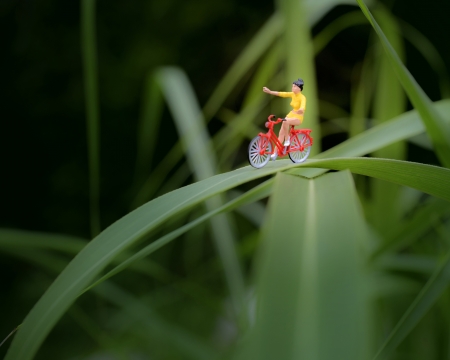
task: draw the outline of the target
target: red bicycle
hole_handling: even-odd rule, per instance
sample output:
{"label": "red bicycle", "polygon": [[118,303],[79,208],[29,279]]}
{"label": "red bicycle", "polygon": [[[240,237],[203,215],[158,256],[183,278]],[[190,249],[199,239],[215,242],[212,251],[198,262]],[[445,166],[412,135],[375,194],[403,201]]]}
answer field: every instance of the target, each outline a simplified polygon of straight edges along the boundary
{"label": "red bicycle", "polygon": [[269,129],[267,133],[259,133],[250,143],[248,149],[249,163],[256,168],[261,168],[267,164],[276,148],[278,155],[282,157],[288,155],[294,163],[303,163],[308,157],[313,143],[313,139],[310,135],[311,129],[295,129],[291,125],[290,132],[290,145],[285,147],[278,139],[273,130],[273,127],[277,124],[283,121],[283,119],[279,118],[275,121],[271,120],[276,116],[270,115],[264,126]]}

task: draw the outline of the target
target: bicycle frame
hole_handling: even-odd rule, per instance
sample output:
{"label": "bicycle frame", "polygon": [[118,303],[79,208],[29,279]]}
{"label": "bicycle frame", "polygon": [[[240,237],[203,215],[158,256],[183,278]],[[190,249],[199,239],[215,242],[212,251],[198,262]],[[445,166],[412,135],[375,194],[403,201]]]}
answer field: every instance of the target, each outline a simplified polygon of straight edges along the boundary
{"label": "bicycle frame", "polygon": [[271,156],[276,152],[280,157],[288,155],[292,162],[297,163],[302,163],[308,158],[312,145],[313,139],[310,135],[311,129],[295,129],[294,126],[290,126],[289,134],[291,137],[290,146],[284,146],[279,140],[272,128],[284,120],[279,118],[275,121],[271,120],[276,116],[270,115],[264,126],[269,129],[267,133],[260,133],[250,141],[248,149],[248,158],[250,165],[256,168],[261,168],[267,164],[270,159],[275,160],[277,156]]}
{"label": "bicycle frame", "polygon": [[[273,130],[273,127],[283,121],[280,117],[275,121],[272,120],[275,115],[270,115],[265,125],[269,129],[267,133],[261,133],[257,134],[262,138],[265,138],[272,143],[272,151],[266,153],[265,146],[261,148],[260,154],[265,155],[267,154],[272,155],[275,151],[277,149],[278,156],[283,157],[281,156],[286,156],[290,152],[291,152],[289,147],[286,147],[281,143]],[[306,129],[301,129],[295,130],[293,125],[292,127],[291,125],[289,133],[291,137],[295,136],[296,134],[301,133],[305,134],[310,141],[310,147],[313,143],[313,139],[309,135],[312,130]],[[299,150],[303,151],[304,149],[303,145],[301,145]]]}

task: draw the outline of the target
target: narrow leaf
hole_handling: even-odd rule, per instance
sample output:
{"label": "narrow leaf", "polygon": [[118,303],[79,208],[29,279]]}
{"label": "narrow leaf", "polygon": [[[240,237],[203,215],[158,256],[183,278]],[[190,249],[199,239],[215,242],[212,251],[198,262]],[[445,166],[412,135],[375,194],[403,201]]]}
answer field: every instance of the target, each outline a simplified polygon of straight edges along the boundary
{"label": "narrow leaf", "polygon": [[[178,130],[182,142],[186,151],[188,162],[196,180],[202,180],[215,175],[215,166],[217,162],[215,158],[208,132],[199,106],[192,88],[186,75],[178,68],[165,67],[157,71],[155,76],[161,87]],[[231,219],[224,215],[220,215],[211,219],[211,228],[216,247],[222,260],[226,277],[233,301],[236,313],[239,314],[245,310],[244,301],[244,281],[242,272],[235,247],[235,241],[232,231],[233,227],[230,223]],[[208,200],[204,203],[209,212],[221,206],[223,202],[219,196]]]}
{"label": "narrow leaf", "polygon": [[437,155],[444,166],[450,167],[450,127],[448,124],[433,107],[431,101],[418,84],[406,68],[402,63],[397,54],[390,44],[388,40],[368,9],[363,0],[357,0],[358,4],[378,35],[402,85],[410,100],[419,113],[423,121],[428,133],[431,138]]}
{"label": "narrow leaf", "polygon": [[388,358],[402,341],[406,337],[438,299],[447,287],[449,283],[450,263],[450,255],[447,255],[442,264],[437,268],[435,272],[422,290],[397,324],[374,358],[374,360],[380,360]]}
{"label": "narrow leaf", "polygon": [[83,293],[98,285],[104,281],[117,274],[130,266],[131,264],[148,256],[169,242],[216,215],[220,213],[227,212],[239,207],[259,200],[269,196],[272,189],[273,180],[269,180],[222,206],[221,207],[209,212],[195,220],[183,226],[156,240],[149,245],[145,247],[113,269],[83,291]]}
{"label": "narrow leaf", "polygon": [[278,164],[259,170],[248,167],[212,177],[169,193],[151,201],[135,210],[106,229],[94,239],[74,258],[43,295],[23,321],[23,325],[14,338],[5,360],[28,360],[32,358],[45,338],[56,323],[80,294],[116,256],[134,244],[144,239],[153,231],[173,216],[200,203],[206,199],[249,181],[261,178],[279,171],[290,168],[292,164]]}
{"label": "narrow leaf", "polygon": [[[367,359],[369,349],[370,329],[367,279],[363,270],[364,258],[362,246],[368,235],[350,172],[338,172],[309,180],[282,174],[277,175],[262,235],[261,252],[256,275],[257,312],[255,325],[249,337],[249,342],[236,358],[241,359],[282,359],[286,360],[303,359],[313,360],[324,359],[335,359],[360,360]],[[332,187],[338,187],[339,191],[330,196],[328,191]]]}
{"label": "narrow leaf", "polygon": [[[434,166],[411,162],[387,159],[367,158],[336,158],[334,159],[311,160],[299,165],[299,167],[319,167],[337,170],[343,170],[347,169],[354,173],[368,176],[392,182],[404,186],[408,186],[450,202],[450,188],[448,185],[450,182],[450,169]],[[295,173],[295,170],[290,172]]]}

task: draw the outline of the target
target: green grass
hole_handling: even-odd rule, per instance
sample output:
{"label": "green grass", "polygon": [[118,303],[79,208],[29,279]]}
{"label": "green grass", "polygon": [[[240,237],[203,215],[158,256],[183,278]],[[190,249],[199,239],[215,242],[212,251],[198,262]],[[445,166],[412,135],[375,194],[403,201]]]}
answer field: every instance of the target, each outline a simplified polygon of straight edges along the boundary
{"label": "green grass", "polygon": [[[136,166],[129,213],[99,232],[99,124],[94,1],[83,1],[82,39],[85,74],[90,174],[92,240],[54,234],[5,229],[0,230],[0,250],[9,257],[33,267],[44,282],[36,291],[40,294],[10,342],[8,333],[1,345],[9,348],[5,360],[28,360],[39,356],[41,347],[55,349],[55,357],[62,357],[47,338],[79,327],[80,335],[63,341],[96,344],[78,348],[74,358],[109,354],[121,360],[136,354],[157,359],[378,359],[420,359],[424,354],[416,351],[416,342],[434,329],[439,333],[427,342],[428,353],[450,355],[446,340],[450,334],[448,304],[450,217],[450,103],[447,99],[432,103],[405,67],[398,21],[382,8],[374,11],[381,27],[361,0],[361,12],[350,12],[323,29],[312,39],[311,27],[340,1],[279,1],[276,13],[267,21],[224,76],[202,108],[187,75],[177,67],[159,67],[147,75],[138,130]],[[267,114],[281,108],[280,102],[272,102],[260,91],[263,84],[282,89],[302,72],[308,85],[308,125],[314,129],[314,154],[302,165],[279,159],[258,170],[244,164],[248,139],[258,134]],[[359,77],[354,83],[350,119],[333,119],[332,113],[347,114],[337,105],[328,105],[330,120],[319,125],[319,104],[329,103],[317,95],[313,58],[341,31],[355,30],[349,26],[360,25],[364,14],[375,31],[372,41],[378,48],[368,49],[363,65],[355,67]],[[418,135],[429,136],[434,150],[419,148],[420,153],[437,157],[443,167],[408,160],[407,142]],[[158,138],[168,137],[160,131],[164,105],[169,110],[177,132],[176,142],[159,163]],[[325,151],[319,152],[325,127],[329,134],[345,131],[348,139]],[[226,101],[237,91],[244,92],[242,106],[237,112],[229,108]],[[211,136],[206,125],[214,117],[223,127]],[[287,47],[295,40],[301,45],[285,56]],[[405,111],[405,93],[415,108]],[[429,55],[429,62],[440,64],[438,55]],[[301,38],[294,37],[299,25],[295,19],[300,19]],[[330,125],[332,120],[344,126],[339,130]],[[427,359],[446,358],[431,354]],[[421,49],[430,49],[423,39]]]}

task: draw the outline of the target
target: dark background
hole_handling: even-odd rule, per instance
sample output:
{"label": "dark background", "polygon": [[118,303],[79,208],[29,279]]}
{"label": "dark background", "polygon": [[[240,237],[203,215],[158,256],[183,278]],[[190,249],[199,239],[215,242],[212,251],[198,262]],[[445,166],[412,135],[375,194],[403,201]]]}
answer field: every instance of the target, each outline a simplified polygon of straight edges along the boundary
{"label": "dark background", "polygon": [[[0,61],[2,72],[1,100],[2,134],[2,173],[0,226],[5,227],[66,233],[88,237],[88,181],[86,131],[80,39],[80,5],[78,1],[62,1],[2,0],[0,4],[0,28],[2,47]],[[204,104],[219,81],[246,44],[275,10],[274,1],[226,0],[217,1],[193,0],[182,2],[167,0],[161,2],[149,1],[118,2],[114,1],[97,1],[97,31],[101,132],[101,199],[102,225],[106,226],[127,212],[129,202],[126,193],[131,184],[135,161],[137,119],[140,113],[146,74],[159,65],[177,65],[186,71],[197,93],[200,104]],[[334,92],[337,104],[348,108],[349,78],[355,64],[364,57],[370,27],[361,25],[356,32],[354,27],[341,33],[316,59],[319,95],[329,101]],[[448,37],[450,26],[442,6],[450,6],[439,1],[426,3],[402,0],[384,3],[391,7],[394,14],[414,26],[432,41],[446,62],[450,64]],[[408,68],[433,101],[440,98],[437,77],[421,55],[406,42]],[[313,28],[313,35],[340,15],[356,8],[349,6],[338,6]],[[172,128],[170,116],[165,113],[164,122],[168,129]],[[211,131],[217,130],[221,123],[212,121]]]}

